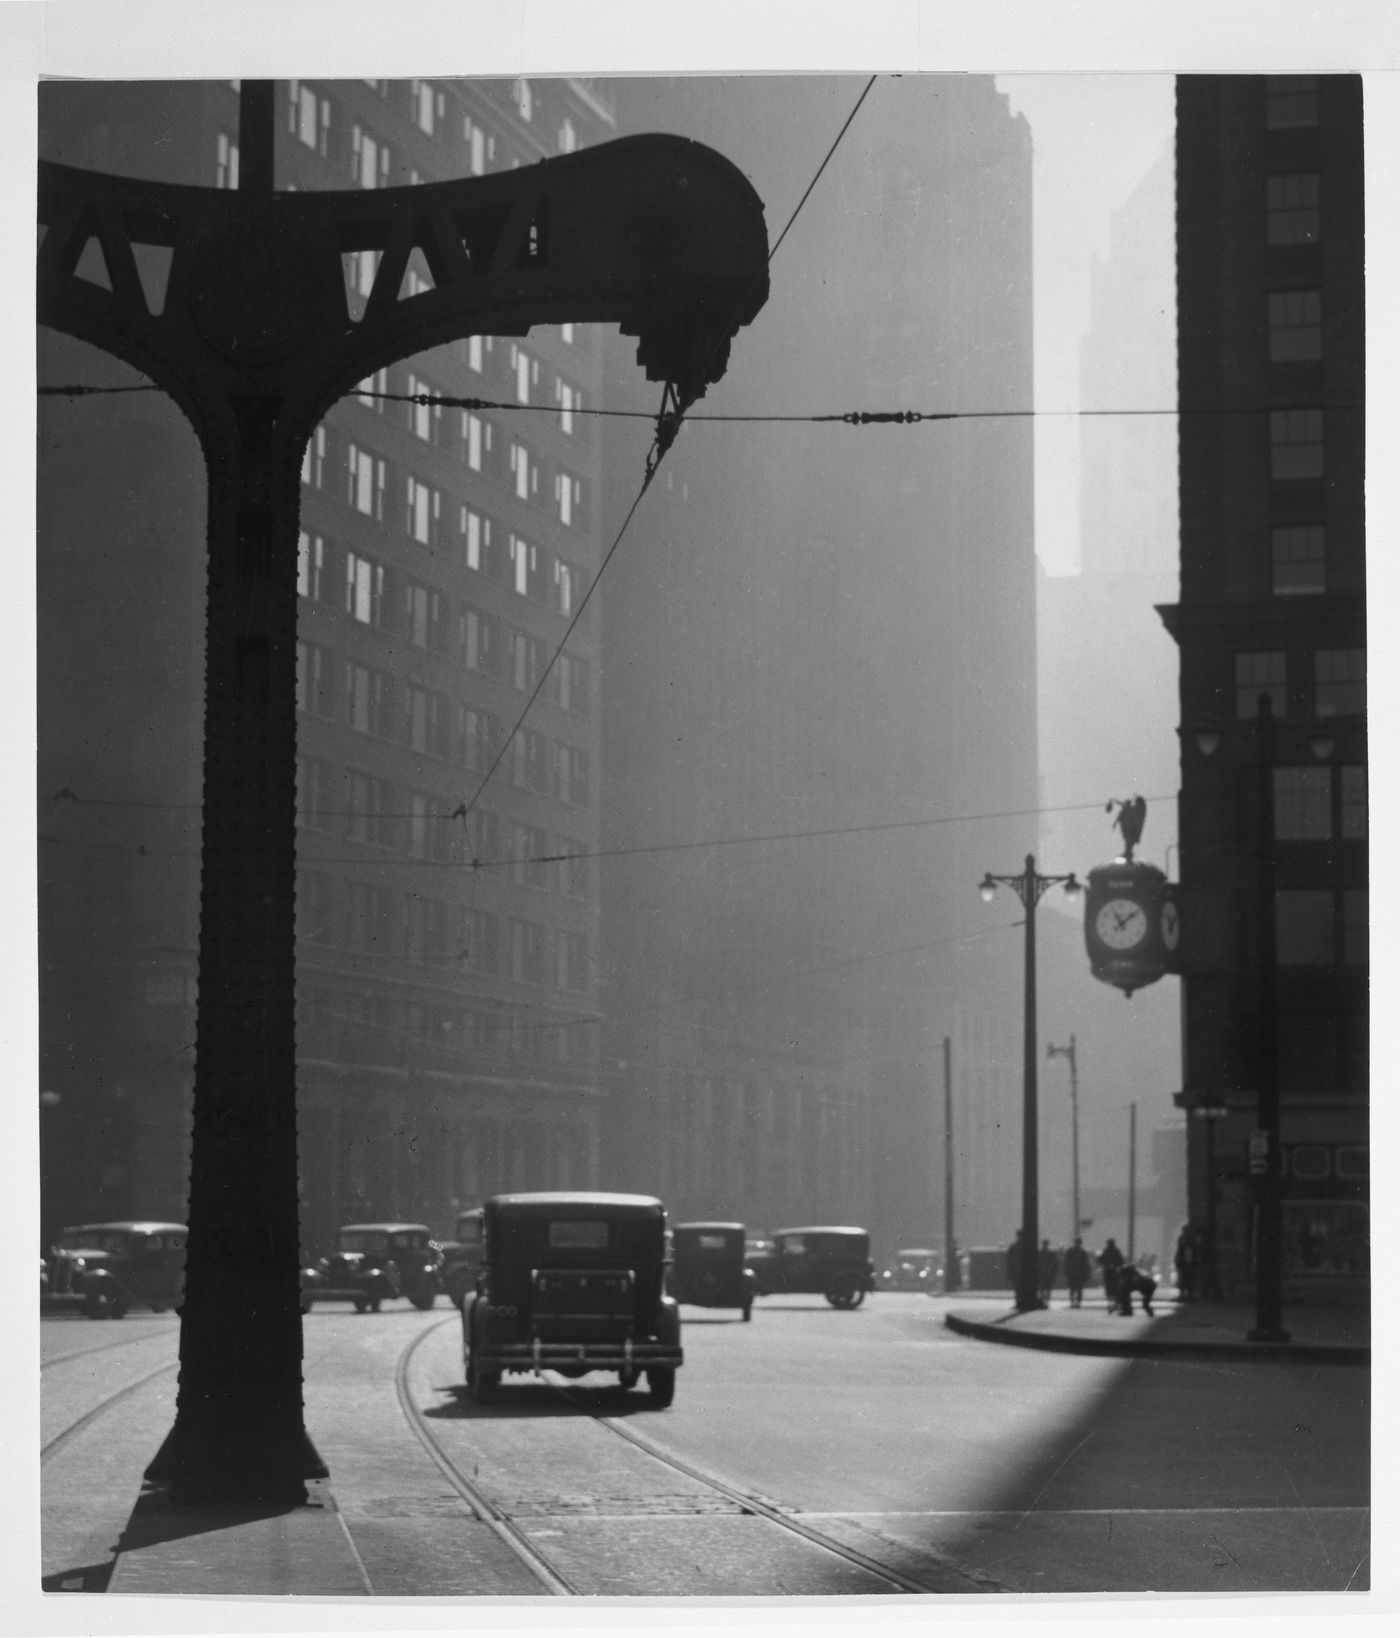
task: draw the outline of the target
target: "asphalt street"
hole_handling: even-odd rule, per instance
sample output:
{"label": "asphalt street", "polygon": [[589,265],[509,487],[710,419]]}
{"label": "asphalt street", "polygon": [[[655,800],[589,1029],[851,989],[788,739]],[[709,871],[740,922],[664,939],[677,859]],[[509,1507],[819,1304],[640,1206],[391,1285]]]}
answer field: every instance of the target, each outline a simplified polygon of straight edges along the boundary
{"label": "asphalt street", "polygon": [[[1357,1591],[1368,1586],[1368,1370],[1338,1366],[1210,1359],[1098,1358],[996,1346],[949,1332],[940,1301],[882,1292],[851,1313],[799,1296],[763,1300],[747,1326],[734,1313],[685,1310],[685,1358],[674,1406],[661,1412],[599,1377],[571,1385],[508,1377],[498,1406],[479,1408],[461,1395],[460,1321],[444,1305],[425,1315],[402,1305],[372,1316],[319,1306],[305,1322],[307,1425],[331,1472],[330,1484],[348,1542],[339,1591],[396,1596],[540,1596],[542,1584],[511,1540],[539,1555],[566,1590],[609,1597],[797,1594]],[[170,1317],[132,1316],[116,1325],[61,1318],[43,1322],[44,1572],[49,1588],[100,1591],[140,1490],[140,1473],[171,1420],[177,1326]],[[236,1557],[211,1591],[266,1591],[237,1581],[274,1572]],[[504,1524],[483,1523],[446,1476],[453,1469],[477,1488]]]}

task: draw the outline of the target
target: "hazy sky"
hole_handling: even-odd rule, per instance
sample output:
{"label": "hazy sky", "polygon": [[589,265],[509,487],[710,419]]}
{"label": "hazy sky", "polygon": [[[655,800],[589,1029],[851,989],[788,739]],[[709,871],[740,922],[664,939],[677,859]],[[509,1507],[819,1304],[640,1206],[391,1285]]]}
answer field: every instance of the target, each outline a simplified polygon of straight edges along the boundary
{"label": "hazy sky", "polygon": [[[1127,200],[1172,140],[1174,128],[1173,79],[1168,74],[1002,74],[996,81],[1030,125],[1033,143],[1036,409],[1042,412],[1073,408],[1078,402],[1079,347],[1087,325],[1090,269],[1094,257],[1107,252],[1109,217]],[[1072,419],[1048,418],[1037,422],[1037,554],[1050,574],[1073,572],[1078,566],[1079,469],[1077,429]]]}

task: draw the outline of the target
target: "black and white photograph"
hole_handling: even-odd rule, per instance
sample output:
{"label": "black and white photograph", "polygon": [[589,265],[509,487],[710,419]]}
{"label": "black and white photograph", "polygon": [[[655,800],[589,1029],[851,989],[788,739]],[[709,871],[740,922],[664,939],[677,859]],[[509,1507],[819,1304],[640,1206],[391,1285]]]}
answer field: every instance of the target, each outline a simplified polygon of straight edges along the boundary
{"label": "black and white photograph", "polygon": [[14,1506],[5,1582],[48,1632],[347,1629],[798,1619],[840,1623],[1231,1610],[1344,1621],[1394,1606],[1384,1558],[1373,1588],[1368,607],[1367,514],[1390,495],[1366,404],[1394,405],[1375,332],[1396,114],[1379,7],[1279,45],[1257,26],[1222,55],[1169,38],[1091,50],[1083,8],[1001,6],[1003,31],[962,32],[960,7],[874,5],[744,50],[741,7],[691,15],[589,7],[405,7],[298,7],[259,45],[263,7],[140,5],[146,57],[85,2],[53,13],[6,129],[31,129],[12,193],[22,506],[17,710],[13,985],[11,1244],[40,1259],[40,1304],[17,1323],[15,1464],[36,1476]]}

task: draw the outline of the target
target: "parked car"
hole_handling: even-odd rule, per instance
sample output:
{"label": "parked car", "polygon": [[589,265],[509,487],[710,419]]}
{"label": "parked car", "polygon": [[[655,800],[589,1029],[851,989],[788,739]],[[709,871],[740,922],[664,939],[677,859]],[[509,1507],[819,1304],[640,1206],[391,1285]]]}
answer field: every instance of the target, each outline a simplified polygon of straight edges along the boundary
{"label": "parked car", "polygon": [[783,1229],[774,1233],[772,1252],[748,1254],[747,1262],[755,1277],[758,1294],[821,1293],[834,1308],[854,1309],[874,1287],[874,1267],[871,1261],[869,1233],[863,1229],[844,1225]]}
{"label": "parked car", "polygon": [[757,1280],[745,1260],[745,1232],[742,1223],[698,1222],[676,1225],[672,1232],[672,1263],[668,1277],[668,1290],[679,1302],[714,1308],[740,1308],[744,1322],[750,1320]]}
{"label": "parked car", "polygon": [[645,1372],[652,1405],[665,1408],[674,1398],[676,1369],[683,1363],[678,1304],[664,1292],[666,1215],[658,1198],[632,1194],[540,1192],[498,1195],[485,1202],[482,1262],[476,1292],[466,1300],[463,1315],[464,1360],[467,1389],[482,1404],[496,1400],[504,1373],[528,1374],[548,1368],[575,1379],[594,1371],[616,1372],[623,1388],[632,1388]]}
{"label": "parked car", "polygon": [[142,1306],[158,1313],[177,1306],[182,1299],[187,1230],[183,1224],[146,1220],[134,1220],[65,1227],[51,1251],[41,1282],[41,1307],[45,1310],[79,1308],[92,1319],[120,1318],[133,1307]]}
{"label": "parked car", "polygon": [[437,1243],[441,1255],[440,1278],[442,1287],[454,1305],[461,1309],[468,1292],[474,1290],[481,1259],[484,1208],[479,1206],[459,1213],[456,1222],[456,1236],[454,1240]]}
{"label": "parked car", "polygon": [[888,1266],[882,1272],[879,1282],[884,1289],[903,1291],[922,1291],[941,1290],[943,1271],[941,1255],[935,1250],[923,1248],[907,1248],[896,1251]]}
{"label": "parked car", "polygon": [[352,1301],[357,1312],[378,1311],[383,1301],[406,1295],[417,1309],[432,1309],[440,1289],[439,1269],[440,1255],[432,1245],[429,1228],[421,1223],[355,1223],[339,1229],[337,1252],[302,1270],[301,1305],[304,1314],[318,1301]]}

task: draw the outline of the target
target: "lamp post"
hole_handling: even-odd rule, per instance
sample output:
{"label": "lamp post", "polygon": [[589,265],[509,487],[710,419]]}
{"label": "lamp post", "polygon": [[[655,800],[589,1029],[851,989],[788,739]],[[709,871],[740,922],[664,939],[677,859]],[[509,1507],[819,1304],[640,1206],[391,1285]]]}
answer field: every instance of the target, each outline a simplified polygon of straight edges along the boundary
{"label": "lamp post", "polygon": [[1061,884],[1069,895],[1077,895],[1081,887],[1073,873],[1066,875],[1044,875],[1037,872],[1033,855],[1027,854],[1023,871],[1015,875],[998,875],[988,871],[979,887],[984,901],[991,902],[997,886],[1008,886],[1016,893],[1025,908],[1024,979],[1022,1247],[1017,1267],[1015,1300],[1018,1313],[1039,1309],[1037,1258],[1038,1244],[1038,1172],[1035,911],[1040,898],[1052,886]]}
{"label": "lamp post", "polygon": [[[1291,1336],[1282,1324],[1282,1208],[1279,1169],[1279,1097],[1275,899],[1274,726],[1272,698],[1261,691],[1252,727],[1255,786],[1254,1022],[1251,1054],[1256,1087],[1256,1130],[1249,1150],[1254,1186],[1255,1323],[1247,1334],[1247,1341],[1287,1342]],[[1203,755],[1212,756],[1222,740],[1220,731],[1210,727],[1196,732],[1196,744]]]}
{"label": "lamp post", "polygon": [[1064,1057],[1069,1065],[1072,1130],[1072,1198],[1073,1224],[1071,1242],[1081,1234],[1080,1207],[1079,1139],[1077,1090],[1077,1072],[1076,1037],[1072,1032],[1068,1046],[1047,1045],[1047,1058]]}

